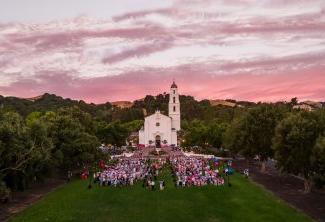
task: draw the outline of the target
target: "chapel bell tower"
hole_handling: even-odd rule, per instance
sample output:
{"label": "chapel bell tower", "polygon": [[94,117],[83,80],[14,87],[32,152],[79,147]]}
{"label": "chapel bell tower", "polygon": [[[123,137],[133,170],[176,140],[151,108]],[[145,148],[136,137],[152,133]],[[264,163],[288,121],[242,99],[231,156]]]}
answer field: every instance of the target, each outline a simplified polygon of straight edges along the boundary
{"label": "chapel bell tower", "polygon": [[180,131],[180,104],[178,90],[177,86],[175,83],[175,81],[173,81],[173,83],[171,86],[169,97],[169,117],[173,118],[172,119],[172,128],[178,131],[179,129]]}

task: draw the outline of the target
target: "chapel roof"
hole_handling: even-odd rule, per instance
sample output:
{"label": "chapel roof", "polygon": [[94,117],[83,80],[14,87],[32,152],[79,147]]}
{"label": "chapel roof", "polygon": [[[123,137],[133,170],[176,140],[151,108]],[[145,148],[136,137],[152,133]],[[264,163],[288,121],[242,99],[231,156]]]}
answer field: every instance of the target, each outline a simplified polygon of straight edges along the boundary
{"label": "chapel roof", "polygon": [[171,119],[171,117],[163,114],[158,110],[156,112],[146,117],[145,118],[145,119],[156,118],[159,116],[159,117]]}

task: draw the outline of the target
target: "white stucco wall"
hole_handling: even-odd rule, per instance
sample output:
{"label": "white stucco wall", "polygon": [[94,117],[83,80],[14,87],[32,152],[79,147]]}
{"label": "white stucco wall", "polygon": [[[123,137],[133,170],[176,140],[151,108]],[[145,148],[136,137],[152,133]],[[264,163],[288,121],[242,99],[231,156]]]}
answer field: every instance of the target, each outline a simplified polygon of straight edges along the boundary
{"label": "white stucco wall", "polygon": [[[145,118],[144,129],[144,131],[139,130],[139,142],[140,144],[144,144],[146,146],[150,146],[149,141],[152,140],[154,145],[155,140],[157,135],[159,135],[160,136],[162,145],[164,145],[162,141],[166,140],[168,145],[174,144],[175,139],[175,135],[176,135],[176,142],[177,140],[177,134],[172,135],[172,133],[171,118],[162,114],[158,111],[156,113]],[[157,126],[157,123],[159,123],[159,126]]]}
{"label": "white stucco wall", "polygon": [[140,129],[139,132],[139,144],[145,145],[143,144],[145,144],[145,140],[144,129]]}
{"label": "white stucco wall", "polygon": [[176,145],[177,145],[177,131],[176,130],[172,130],[171,133],[171,141],[170,145],[173,145],[171,144]]}

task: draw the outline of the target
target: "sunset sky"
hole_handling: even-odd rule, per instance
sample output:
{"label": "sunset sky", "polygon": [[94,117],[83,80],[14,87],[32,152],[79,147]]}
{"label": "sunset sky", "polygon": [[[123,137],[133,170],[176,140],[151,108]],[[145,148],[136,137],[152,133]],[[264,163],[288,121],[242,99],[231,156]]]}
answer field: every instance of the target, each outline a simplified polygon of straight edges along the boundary
{"label": "sunset sky", "polygon": [[82,99],[88,102],[101,103],[108,101],[139,99],[148,94],[154,95],[167,91],[174,78],[181,94],[191,95],[198,99],[229,99],[259,101],[268,101],[289,100],[293,97],[297,97],[301,100],[325,100],[325,0],[161,0],[27,0],[0,0],[0,94],[5,96],[32,97],[48,92],[75,99]]}

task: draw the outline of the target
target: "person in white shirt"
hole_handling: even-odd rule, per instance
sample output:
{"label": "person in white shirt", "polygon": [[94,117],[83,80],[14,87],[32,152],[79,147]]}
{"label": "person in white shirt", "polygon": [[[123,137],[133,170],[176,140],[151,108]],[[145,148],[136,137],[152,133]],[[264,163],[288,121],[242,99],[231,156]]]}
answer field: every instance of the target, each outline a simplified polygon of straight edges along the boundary
{"label": "person in white shirt", "polygon": [[155,186],[155,182],[153,180],[151,183],[152,190],[154,190]]}
{"label": "person in white shirt", "polygon": [[163,186],[164,182],[163,181],[159,181],[160,189],[160,190],[164,190],[164,184]]}

